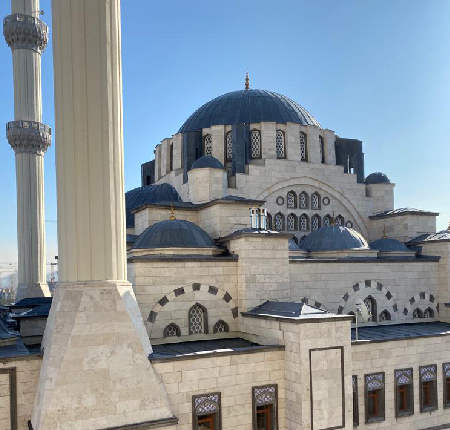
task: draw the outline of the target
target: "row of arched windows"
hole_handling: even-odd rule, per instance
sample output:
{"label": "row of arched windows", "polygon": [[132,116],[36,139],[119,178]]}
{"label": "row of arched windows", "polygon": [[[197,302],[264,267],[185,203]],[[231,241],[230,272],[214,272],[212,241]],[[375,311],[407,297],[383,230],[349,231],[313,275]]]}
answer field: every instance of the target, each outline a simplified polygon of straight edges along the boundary
{"label": "row of arched windows", "polygon": [[[201,334],[208,333],[207,311],[205,307],[198,302],[189,309],[188,318],[189,334]],[[181,331],[178,325],[172,322],[165,327],[163,333],[163,337],[181,336]],[[222,320],[218,320],[215,324],[213,328],[213,333],[227,332],[229,331],[229,327],[227,323]]]}
{"label": "row of arched windows", "polygon": [[419,308],[416,308],[413,312],[413,317],[414,319],[423,318],[433,318],[434,316],[434,310],[431,308],[429,307],[423,311]]}
{"label": "row of arched windows", "polygon": [[[307,214],[303,214],[297,217],[295,213],[288,214],[286,217],[280,212],[272,216],[269,212],[267,215],[267,221],[269,230],[284,231],[303,231],[316,230],[323,226],[327,226],[331,225],[332,221],[331,215],[326,215],[322,218],[319,214],[315,214],[310,218]],[[344,226],[345,219],[341,214],[334,218],[336,225]]]}
{"label": "row of arched windows", "polygon": [[321,209],[321,197],[319,193],[314,191],[310,199],[308,193],[302,192],[297,196],[296,192],[291,190],[287,194],[286,203],[288,209],[296,209],[297,207],[301,209],[309,209],[310,206],[314,210]]}

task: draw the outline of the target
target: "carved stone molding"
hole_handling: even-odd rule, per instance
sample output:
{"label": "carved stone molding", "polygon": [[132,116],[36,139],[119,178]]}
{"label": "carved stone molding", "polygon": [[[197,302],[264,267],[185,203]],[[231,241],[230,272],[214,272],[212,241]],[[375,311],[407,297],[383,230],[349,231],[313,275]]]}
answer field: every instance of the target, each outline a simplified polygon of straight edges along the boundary
{"label": "carved stone molding", "polygon": [[29,121],[14,121],[7,123],[6,130],[7,140],[16,153],[33,153],[43,155],[47,150],[51,143],[51,128],[48,126],[39,122]]}
{"label": "carved stone molding", "polygon": [[48,26],[42,21],[32,16],[21,14],[13,14],[5,17],[3,21],[3,32],[6,42],[12,50],[19,49],[27,49],[42,53],[48,43]]}

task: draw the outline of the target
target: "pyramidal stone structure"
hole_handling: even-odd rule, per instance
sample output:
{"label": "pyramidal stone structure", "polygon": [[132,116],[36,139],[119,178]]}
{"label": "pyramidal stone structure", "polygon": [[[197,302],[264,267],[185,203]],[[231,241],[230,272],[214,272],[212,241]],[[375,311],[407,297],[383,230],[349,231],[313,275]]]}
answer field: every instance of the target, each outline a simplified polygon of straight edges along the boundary
{"label": "pyramidal stone structure", "polygon": [[31,423],[35,430],[56,430],[145,429],[157,426],[174,426],[177,422],[170,408],[165,390],[147,357],[152,350],[131,284],[126,281],[125,221],[123,167],[120,0],[52,0],[53,24],[58,200],[59,283],[55,293],[43,341],[44,354]]}
{"label": "pyramidal stone structure", "polygon": [[44,155],[51,143],[51,129],[42,122],[41,79],[41,54],[48,43],[48,26],[39,19],[39,0],[11,0],[12,14],[4,18],[4,37],[12,52],[13,61],[15,120],[6,124],[8,142],[15,151],[17,194],[18,252],[18,288],[15,300],[32,297],[50,296],[46,278],[45,220],[44,199]]}

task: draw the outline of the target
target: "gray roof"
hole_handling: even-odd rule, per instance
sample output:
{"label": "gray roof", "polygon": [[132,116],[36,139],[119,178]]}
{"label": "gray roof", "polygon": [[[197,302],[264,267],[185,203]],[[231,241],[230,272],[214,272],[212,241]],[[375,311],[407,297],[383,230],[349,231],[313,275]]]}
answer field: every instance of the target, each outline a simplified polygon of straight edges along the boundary
{"label": "gray roof", "polygon": [[[410,323],[387,325],[367,326],[358,328],[358,337],[360,341],[383,341],[404,339],[411,338],[433,336],[446,335],[450,335],[450,324],[442,322],[430,322],[428,323]],[[355,328],[352,328],[351,333],[352,342],[356,340],[356,335]]]}
{"label": "gray roof", "polygon": [[224,167],[220,161],[216,158],[210,155],[206,155],[197,159],[193,164],[190,170],[201,168],[203,168],[224,169]]}
{"label": "gray roof", "polygon": [[285,302],[267,301],[247,312],[242,312],[242,315],[247,316],[270,316],[280,318],[298,318],[305,315],[312,316],[310,315],[326,314],[327,312],[301,302],[300,303],[294,302]]}
{"label": "gray roof", "polygon": [[161,203],[165,202],[169,204],[172,202],[183,202],[176,189],[172,185],[164,183],[164,184],[139,187],[129,191],[125,194],[126,208],[126,227],[134,228],[134,217],[132,210],[137,208],[145,204],[156,203]]}
{"label": "gray roof", "polygon": [[51,306],[51,302],[49,303],[44,303],[40,305],[20,314],[12,315],[12,318],[15,319],[38,318],[44,318],[48,317],[50,310]]}
{"label": "gray roof", "polygon": [[292,100],[283,95],[271,91],[254,89],[240,90],[224,94],[208,102],[195,111],[185,122],[178,132],[182,133],[211,127],[213,125],[229,125],[239,123],[251,123],[268,122],[285,123],[290,122],[305,125],[314,125],[320,127],[320,125],[314,117],[304,108]]}
{"label": "gray roof", "polygon": [[425,242],[442,241],[450,241],[450,227],[449,229],[440,231],[436,233],[424,234],[420,235],[413,239],[408,242],[408,244],[413,244]]}
{"label": "gray roof", "polygon": [[288,241],[288,246],[290,251],[295,251],[300,250],[299,246],[295,240],[293,239],[295,238],[290,238]]}
{"label": "gray roof", "polygon": [[309,251],[332,251],[356,249],[369,249],[367,242],[362,235],[355,230],[337,225],[328,225],[312,232],[300,242],[300,248]]}
{"label": "gray roof", "polygon": [[20,300],[10,307],[13,308],[14,306],[23,307],[34,307],[39,306],[46,303],[51,303],[52,301],[52,297],[37,297],[35,298],[25,298]]}
{"label": "gray roof", "polygon": [[365,184],[370,185],[368,184],[373,184],[390,183],[390,180],[387,175],[381,172],[374,172],[367,176],[365,180]]}
{"label": "gray roof", "polygon": [[149,227],[139,236],[132,249],[174,248],[172,247],[189,248],[211,248],[216,247],[215,243],[207,233],[194,223],[184,220],[167,220],[156,223]]}
{"label": "gray roof", "polygon": [[371,216],[369,216],[370,219],[374,219],[390,217],[396,216],[407,215],[418,215],[433,216],[437,216],[440,214],[439,213],[411,208],[397,208],[399,209],[390,210],[377,213]]}
{"label": "gray roof", "polygon": [[389,252],[398,251],[405,252],[410,251],[405,244],[395,239],[385,238],[381,238],[370,243],[370,248],[376,250],[383,252]]}

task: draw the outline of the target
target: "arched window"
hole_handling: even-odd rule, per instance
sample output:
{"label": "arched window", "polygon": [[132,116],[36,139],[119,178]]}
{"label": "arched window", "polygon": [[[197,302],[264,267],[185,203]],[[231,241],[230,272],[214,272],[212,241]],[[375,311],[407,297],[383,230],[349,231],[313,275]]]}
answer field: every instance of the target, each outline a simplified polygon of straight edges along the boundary
{"label": "arched window", "polygon": [[381,312],[379,319],[379,321],[389,321],[391,320],[391,316],[389,312],[386,310],[385,310]]}
{"label": "arched window", "polygon": [[274,218],[274,229],[277,231],[283,231],[284,229],[284,215],[281,213],[277,213]]}
{"label": "arched window", "polygon": [[300,223],[299,227],[300,231],[309,231],[309,218],[307,214],[302,214],[300,217]]}
{"label": "arched window", "polygon": [[228,325],[225,321],[221,320],[220,320],[215,323],[213,330],[214,333],[227,332],[229,332],[229,327]]}
{"label": "arched window", "polygon": [[321,226],[321,219],[319,215],[317,214],[316,214],[312,216],[311,221],[311,226],[313,231],[316,230],[318,230]]}
{"label": "arched window", "polygon": [[372,322],[376,322],[377,318],[377,314],[376,303],[375,299],[371,296],[367,296],[363,301],[367,308],[369,313],[369,316],[368,321]]}
{"label": "arched window", "polygon": [[251,131],[250,140],[250,154],[252,159],[257,158],[261,158],[261,135],[259,130],[253,130]]}
{"label": "arched window", "polygon": [[323,226],[326,227],[324,226],[329,226],[331,225],[331,221],[332,219],[330,215],[326,215],[323,220]]}
{"label": "arched window", "polygon": [[316,192],[312,194],[311,199],[311,208],[314,210],[320,209],[321,207],[321,198],[319,193]]}
{"label": "arched window", "polygon": [[212,138],[211,134],[207,134],[204,138],[204,155],[212,155]]}
{"label": "arched window", "polygon": [[324,140],[322,136],[319,136],[320,145],[320,149],[321,163],[324,164],[325,164],[325,153]]}
{"label": "arched window", "polygon": [[434,316],[434,310],[432,308],[428,307],[424,312],[423,317],[426,318],[433,318]]}
{"label": "arched window", "polygon": [[419,319],[424,317],[422,310],[420,308],[416,308],[413,312],[413,318],[415,319]]}
{"label": "arched window", "polygon": [[232,161],[233,153],[233,138],[232,133],[230,130],[226,135],[226,160],[227,162],[231,162]]}
{"label": "arched window", "polygon": [[198,303],[197,303],[191,307],[189,311],[189,334],[202,334],[208,332],[207,317],[207,312],[205,307]]}
{"label": "arched window", "polygon": [[268,230],[272,230],[273,229],[273,225],[272,216],[270,213],[267,213],[266,217],[268,218],[266,218],[267,228]]}
{"label": "arched window", "polygon": [[179,326],[174,323],[171,323],[165,327],[163,333],[164,338],[169,337],[177,336],[177,337],[181,336],[181,331],[179,327]]}
{"label": "arched window", "polygon": [[284,132],[281,130],[277,130],[276,133],[276,154],[277,158],[285,158],[285,139]]}
{"label": "arched window", "polygon": [[298,227],[297,226],[297,216],[294,214],[292,213],[287,216],[287,230],[290,231],[296,231]]}
{"label": "arched window", "polygon": [[306,192],[302,192],[299,196],[299,208],[304,209],[308,209],[309,205],[308,206],[309,197],[307,193]]}
{"label": "arched window", "polygon": [[289,191],[287,194],[287,208],[290,209],[295,209],[297,206],[297,196],[295,192],[293,191]]}
{"label": "arched window", "polygon": [[342,215],[338,215],[335,220],[336,224],[343,227],[345,222],[345,221]]}
{"label": "arched window", "polygon": [[307,151],[307,137],[305,133],[304,132],[300,132],[300,160],[303,161],[307,161],[307,156],[308,158]]}

